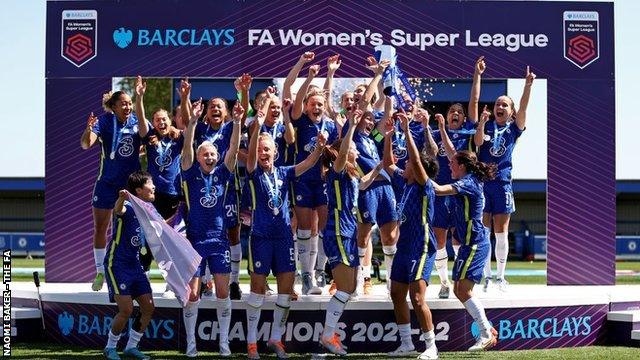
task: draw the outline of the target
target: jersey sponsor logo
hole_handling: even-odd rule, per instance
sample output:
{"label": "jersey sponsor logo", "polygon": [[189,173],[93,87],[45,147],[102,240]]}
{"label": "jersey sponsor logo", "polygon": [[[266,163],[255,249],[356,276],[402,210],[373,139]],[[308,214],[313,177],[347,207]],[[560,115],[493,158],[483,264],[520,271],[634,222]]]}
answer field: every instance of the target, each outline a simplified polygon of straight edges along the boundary
{"label": "jersey sponsor logo", "polygon": [[133,140],[134,139],[130,136],[124,136],[120,141],[118,145],[118,152],[120,156],[124,157],[128,157],[132,155],[134,151]]}
{"label": "jersey sponsor logo", "polygon": [[397,159],[403,159],[407,157],[407,151],[406,147],[397,145],[397,143],[394,143],[393,154]]}
{"label": "jersey sponsor logo", "polygon": [[161,172],[166,168],[170,166],[173,160],[172,156],[172,149],[170,148],[166,150],[166,154],[163,155],[165,156],[156,156],[155,163],[159,168],[160,173]]}
{"label": "jersey sponsor logo", "polygon": [[217,203],[218,197],[222,195],[222,189],[214,186],[208,194],[207,191],[206,187],[203,187],[200,192],[203,193],[199,201],[201,205],[202,206],[206,208],[210,208],[214,207]]}
{"label": "jersey sponsor logo", "polygon": [[438,149],[438,156],[445,157],[447,156],[443,143],[440,143]]}
{"label": "jersey sponsor logo", "polygon": [[[311,153],[315,151],[317,143],[317,136],[315,136],[310,139],[309,143],[308,143],[304,146],[304,150],[307,152]],[[315,127],[314,125],[313,127]]]}
{"label": "jersey sponsor logo", "polygon": [[399,205],[398,203],[395,207],[396,211],[398,214],[400,218],[400,224],[403,224],[407,219],[406,215],[405,214],[403,210],[402,213]]}
{"label": "jersey sponsor logo", "polygon": [[506,140],[503,136],[498,139],[499,143],[499,146],[493,146],[494,143],[496,139],[492,139],[491,142],[492,146],[491,146],[489,151],[492,156],[496,157],[500,157],[504,155],[506,151]]}
{"label": "jersey sponsor logo", "polygon": [[61,57],[68,61],[78,68],[82,66],[97,56],[97,10],[63,10],[62,15],[61,50]]}

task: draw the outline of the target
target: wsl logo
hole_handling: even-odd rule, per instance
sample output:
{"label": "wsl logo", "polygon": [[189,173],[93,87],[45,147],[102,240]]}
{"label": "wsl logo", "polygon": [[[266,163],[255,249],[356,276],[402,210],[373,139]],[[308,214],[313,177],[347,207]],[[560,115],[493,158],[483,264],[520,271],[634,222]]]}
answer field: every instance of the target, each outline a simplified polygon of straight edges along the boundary
{"label": "wsl logo", "polygon": [[113,31],[113,40],[115,45],[121,49],[125,49],[132,43],[139,47],[149,47],[153,46],[166,47],[211,46],[232,46],[235,42],[235,29],[143,29],[131,30],[121,27]]}
{"label": "wsl logo", "polygon": [[97,56],[97,10],[64,10],[62,14],[61,49],[61,55],[63,58],[79,68]]}
{"label": "wsl logo", "polygon": [[599,58],[599,16],[598,12],[592,11],[564,11],[563,16],[564,40],[564,57],[579,68],[583,69],[595,61]]}

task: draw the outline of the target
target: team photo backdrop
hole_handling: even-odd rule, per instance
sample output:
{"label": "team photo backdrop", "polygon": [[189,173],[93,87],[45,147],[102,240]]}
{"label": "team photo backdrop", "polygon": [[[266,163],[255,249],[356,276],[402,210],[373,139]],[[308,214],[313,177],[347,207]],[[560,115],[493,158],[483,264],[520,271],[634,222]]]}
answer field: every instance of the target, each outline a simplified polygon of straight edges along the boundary
{"label": "team photo backdrop", "polygon": [[[547,283],[553,285],[586,284],[612,285],[615,281],[615,123],[613,2],[539,2],[311,1],[159,1],[144,0],[133,2],[107,1],[59,1],[47,3],[46,97],[46,194],[45,199],[46,265],[47,282],[87,282],[93,278],[91,195],[99,164],[99,148],[83,152],[78,143],[90,111],[100,115],[102,93],[111,89],[113,77],[151,77],[234,78],[247,71],[256,78],[283,78],[303,51],[314,51],[324,77],[328,55],[341,54],[342,64],[335,77],[366,77],[370,74],[363,64],[376,45],[389,44],[396,48],[400,65],[409,78],[470,79],[477,57],[486,56],[488,67],[482,79],[522,79],[527,64],[546,84],[546,118],[539,121],[546,124],[547,150]],[[520,91],[509,92],[518,105]],[[530,117],[527,126],[537,127],[537,119]],[[519,162],[514,167],[534,166]]]}

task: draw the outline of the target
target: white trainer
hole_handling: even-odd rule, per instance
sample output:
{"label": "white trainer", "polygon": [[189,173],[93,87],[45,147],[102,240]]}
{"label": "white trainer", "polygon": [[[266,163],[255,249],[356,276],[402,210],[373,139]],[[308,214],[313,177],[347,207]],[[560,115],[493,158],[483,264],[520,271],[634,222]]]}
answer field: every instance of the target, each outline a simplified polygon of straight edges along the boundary
{"label": "white trainer", "polygon": [[401,343],[401,345],[395,350],[391,352],[387,353],[387,356],[392,357],[401,357],[414,356],[418,354],[413,344],[407,344]]}

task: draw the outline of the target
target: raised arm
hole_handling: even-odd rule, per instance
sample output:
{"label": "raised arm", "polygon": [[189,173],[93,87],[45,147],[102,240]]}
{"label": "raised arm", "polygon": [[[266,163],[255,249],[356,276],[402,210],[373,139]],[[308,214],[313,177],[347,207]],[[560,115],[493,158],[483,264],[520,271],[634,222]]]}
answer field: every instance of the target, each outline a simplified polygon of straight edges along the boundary
{"label": "raised arm", "polygon": [[304,82],[301,86],[296,95],[294,105],[291,116],[292,121],[298,120],[301,116],[303,111],[303,103],[310,85],[313,80],[317,75],[320,69],[320,65],[316,64],[309,67],[308,75]]}
{"label": "raised arm", "polygon": [[366,190],[375,180],[384,166],[383,162],[381,161],[380,161],[375,168],[373,168],[370,172],[366,174],[360,179],[359,190]]}
{"label": "raised arm", "polygon": [[245,111],[240,102],[236,102],[236,103],[233,109],[233,128],[229,147],[225,156],[224,163],[228,170],[233,173],[235,170],[240,141],[240,130],[243,116],[245,115]]}
{"label": "raised arm", "polygon": [[301,175],[313,167],[321,156],[323,151],[326,144],[327,138],[324,132],[318,132],[316,146],[313,152],[304,160],[296,165],[295,166],[295,176],[297,177]]}
{"label": "raised arm", "polygon": [[193,113],[191,101],[190,102],[191,91],[192,85],[188,82],[188,78],[184,78],[181,82],[179,90],[181,102],[181,111],[183,119],[188,120],[189,124]]}
{"label": "raised arm", "polygon": [[401,126],[405,134],[407,134],[406,138],[407,144],[407,149],[409,158],[408,161],[412,164],[414,173],[416,180],[420,185],[424,185],[428,179],[428,177],[424,168],[421,161],[419,152],[413,138],[410,134],[409,124],[410,120],[404,111],[402,110],[398,116],[400,120]]}
{"label": "raised arm", "polygon": [[244,73],[234,81],[234,85],[239,95],[239,99],[242,106],[246,110],[241,121],[241,126],[244,126],[250,108],[249,97],[249,92],[252,82],[252,78],[248,73]]}
{"label": "raised arm", "polygon": [[489,119],[490,113],[487,109],[487,106],[485,105],[479,122],[478,123],[477,127],[476,132],[473,137],[475,146],[479,148],[484,142],[484,130],[486,123]]}
{"label": "raised arm", "polygon": [[81,136],[80,144],[82,149],[86,150],[93,146],[96,142],[98,138],[97,134],[93,132],[93,128],[98,121],[98,119],[92,111],[89,116],[87,121],[87,125],[83,132]]}
{"label": "raised arm", "polygon": [[260,130],[265,121],[266,113],[259,109],[257,113],[252,128],[248,150],[248,155],[246,165],[246,169],[249,174],[253,173],[257,167],[258,151],[258,139],[260,134]]}
{"label": "raised arm", "polygon": [[451,160],[455,156],[456,152],[455,146],[453,144],[448,135],[445,124],[445,120],[443,115],[439,113],[435,115],[436,120],[437,120],[443,146],[448,159]]}
{"label": "raised arm", "polygon": [[379,83],[385,70],[388,66],[390,64],[390,60],[383,60],[377,65],[376,70],[374,76],[371,81],[368,85],[366,90],[360,102],[360,107],[363,111],[367,110],[372,98],[376,91]]}
{"label": "raised arm", "polygon": [[[283,101],[283,122],[285,129],[284,138],[287,144],[293,144],[295,141],[295,130],[291,122],[290,116],[289,112],[292,106],[292,100],[286,97]],[[282,151],[286,151],[283,148]]]}
{"label": "raised arm", "polygon": [[363,112],[361,110],[357,110],[353,112],[350,112],[347,116],[350,125],[346,135],[343,137],[338,155],[336,159],[333,164],[333,168],[336,173],[341,173],[344,169],[346,165],[349,151],[352,143],[353,143],[353,135],[358,123],[362,117]]}
{"label": "raised arm", "polygon": [[[385,103],[384,89],[382,81],[378,81],[377,88],[374,92],[377,96],[376,101],[373,105],[373,110],[383,110]],[[374,56],[368,56],[367,59],[367,63],[366,67],[373,72],[374,76],[377,70],[378,64]]]}
{"label": "raised arm", "polygon": [[125,200],[129,200],[129,192],[126,190],[120,190],[119,192],[119,196],[115,203],[114,208],[114,213],[119,216],[123,215],[126,211],[126,207],[124,205]]}
{"label": "raised arm", "polygon": [[313,52],[306,52],[300,56],[297,62],[288,74],[284,82],[283,87],[283,95],[282,93],[283,99],[288,98],[293,99],[291,88],[293,85],[304,65],[314,59],[315,55]]}
{"label": "raised arm", "polygon": [[394,128],[393,117],[389,117],[385,122],[385,126],[383,130],[384,138],[383,166],[388,175],[391,177],[397,168],[393,157],[392,138],[394,132]]}
{"label": "raised arm", "polygon": [[199,100],[193,104],[192,109],[193,109],[192,114],[185,119],[189,119],[187,126],[187,128],[184,133],[184,139],[183,146],[181,154],[181,169],[184,171],[188,170],[193,165],[194,159],[194,152],[193,145],[195,133],[195,129],[198,119],[203,111],[203,105],[201,100]]}
{"label": "raised arm", "polygon": [[135,111],[138,118],[138,133],[141,138],[144,138],[147,134],[149,130],[144,108],[143,99],[144,95],[146,91],[146,83],[141,76],[138,76],[136,82],[136,86],[135,90],[136,92]]}
{"label": "raised arm", "polygon": [[433,137],[431,132],[431,128],[429,125],[430,116],[427,110],[420,108],[417,111],[416,118],[421,121],[424,129],[425,147],[426,154],[434,159],[436,156],[438,151],[438,147]]}
{"label": "raised arm", "polygon": [[517,112],[516,119],[516,125],[520,130],[524,130],[526,125],[526,112],[528,105],[530,96],[531,88],[533,81],[536,77],[534,73],[530,71],[530,67],[527,65],[526,70],[525,85],[521,99],[519,108]]}
{"label": "raised arm", "polygon": [[475,62],[475,67],[469,102],[468,107],[468,119],[470,122],[475,124],[478,120],[479,101],[480,95],[481,80],[481,76],[486,69],[486,65],[484,60],[484,56],[482,56]]}
{"label": "raised arm", "polygon": [[339,59],[339,55],[333,55],[328,58],[327,63],[327,74],[324,85],[323,87],[327,95],[327,111],[331,118],[335,118],[336,114],[333,104],[333,78],[337,70],[341,64],[341,60]]}

